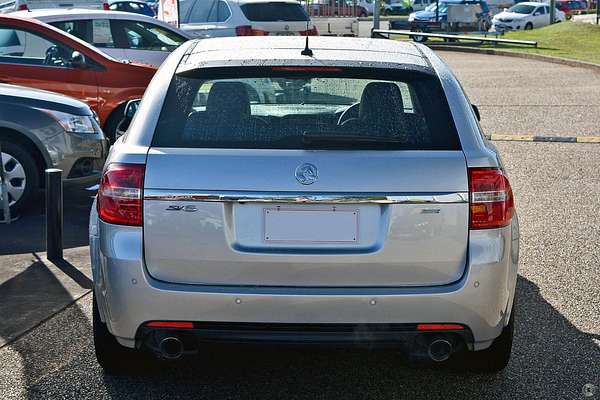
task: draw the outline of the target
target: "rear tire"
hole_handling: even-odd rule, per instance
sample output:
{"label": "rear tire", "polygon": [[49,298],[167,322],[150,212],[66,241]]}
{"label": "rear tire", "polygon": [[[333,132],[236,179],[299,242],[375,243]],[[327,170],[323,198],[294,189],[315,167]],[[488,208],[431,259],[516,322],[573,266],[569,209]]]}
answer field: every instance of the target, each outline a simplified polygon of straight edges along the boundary
{"label": "rear tire", "polygon": [[[423,43],[427,42],[428,38],[428,37],[425,36],[415,35],[410,37],[416,42],[419,43]],[[416,29],[412,31],[415,32],[422,32],[424,31],[420,29]]]}
{"label": "rear tire", "polygon": [[488,373],[495,373],[501,371],[507,366],[510,359],[513,341],[514,331],[514,324],[515,314],[513,305],[508,325],[502,331],[501,335],[497,337],[489,348],[479,351],[467,351],[456,355],[456,358],[450,360],[455,368],[464,371],[468,371]]}
{"label": "rear tire", "polygon": [[96,357],[99,364],[103,369],[106,374],[111,375],[131,374],[137,371],[141,364],[143,355],[138,351],[121,346],[113,335],[109,331],[105,323],[101,321],[100,315],[95,296],[93,293],[93,313],[92,317],[93,333],[93,337]]}
{"label": "rear tire", "polygon": [[[39,168],[34,158],[29,151],[20,145],[9,142],[2,142],[2,156],[0,156],[7,175],[7,182],[9,197],[11,216],[14,216],[29,203],[36,192],[40,188],[39,177]],[[1,203],[0,205],[0,214],[1,212]]]}
{"label": "rear tire", "polygon": [[116,134],[117,128],[120,124],[124,118],[124,112],[126,107],[126,103],[118,106],[113,111],[109,116],[104,125],[104,129],[103,130],[105,135],[109,140],[111,145],[116,141]]}

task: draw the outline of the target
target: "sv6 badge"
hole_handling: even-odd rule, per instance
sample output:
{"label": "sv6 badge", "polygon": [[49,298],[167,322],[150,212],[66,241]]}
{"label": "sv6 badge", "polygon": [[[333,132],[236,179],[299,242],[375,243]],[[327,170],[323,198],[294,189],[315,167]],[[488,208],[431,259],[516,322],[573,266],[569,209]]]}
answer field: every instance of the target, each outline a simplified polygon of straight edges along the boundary
{"label": "sv6 badge", "polygon": [[191,212],[195,212],[197,211],[197,207],[193,205],[185,205],[187,206],[179,205],[171,205],[166,208],[166,211],[180,211]]}

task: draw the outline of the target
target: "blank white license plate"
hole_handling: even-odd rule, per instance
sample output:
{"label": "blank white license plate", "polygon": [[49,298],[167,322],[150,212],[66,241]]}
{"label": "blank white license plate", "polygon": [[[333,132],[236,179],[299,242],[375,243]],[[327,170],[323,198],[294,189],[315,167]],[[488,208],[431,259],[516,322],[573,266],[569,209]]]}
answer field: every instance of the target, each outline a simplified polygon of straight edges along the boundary
{"label": "blank white license plate", "polygon": [[280,208],[265,208],[263,212],[264,216],[264,240],[268,242],[289,243],[353,243],[358,242],[358,229],[359,211],[350,209],[336,210],[332,208],[324,209]]}

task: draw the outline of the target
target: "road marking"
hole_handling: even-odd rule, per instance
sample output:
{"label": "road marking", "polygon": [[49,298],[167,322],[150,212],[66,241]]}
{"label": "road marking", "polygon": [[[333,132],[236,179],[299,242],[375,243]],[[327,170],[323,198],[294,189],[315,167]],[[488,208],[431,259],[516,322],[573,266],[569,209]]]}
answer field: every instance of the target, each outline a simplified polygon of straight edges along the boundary
{"label": "road marking", "polygon": [[529,135],[498,134],[487,135],[489,139],[495,141],[516,141],[539,142],[551,142],[574,143],[600,143],[600,136],[551,136]]}

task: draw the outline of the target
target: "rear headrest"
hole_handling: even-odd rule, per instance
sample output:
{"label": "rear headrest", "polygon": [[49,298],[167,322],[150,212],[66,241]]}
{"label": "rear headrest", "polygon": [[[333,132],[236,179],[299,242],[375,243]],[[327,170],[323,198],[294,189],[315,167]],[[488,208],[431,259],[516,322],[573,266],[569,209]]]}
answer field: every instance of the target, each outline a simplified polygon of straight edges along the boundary
{"label": "rear headrest", "polygon": [[403,112],[403,102],[401,93],[397,84],[388,82],[370,82],[363,90],[359,107],[359,119],[368,119],[387,114],[394,114]]}
{"label": "rear headrest", "polygon": [[208,95],[206,109],[207,116],[211,116],[218,115],[222,117],[226,117],[235,119],[249,116],[251,112],[250,107],[250,102],[247,90],[245,84],[238,82],[217,82],[212,85]]}

